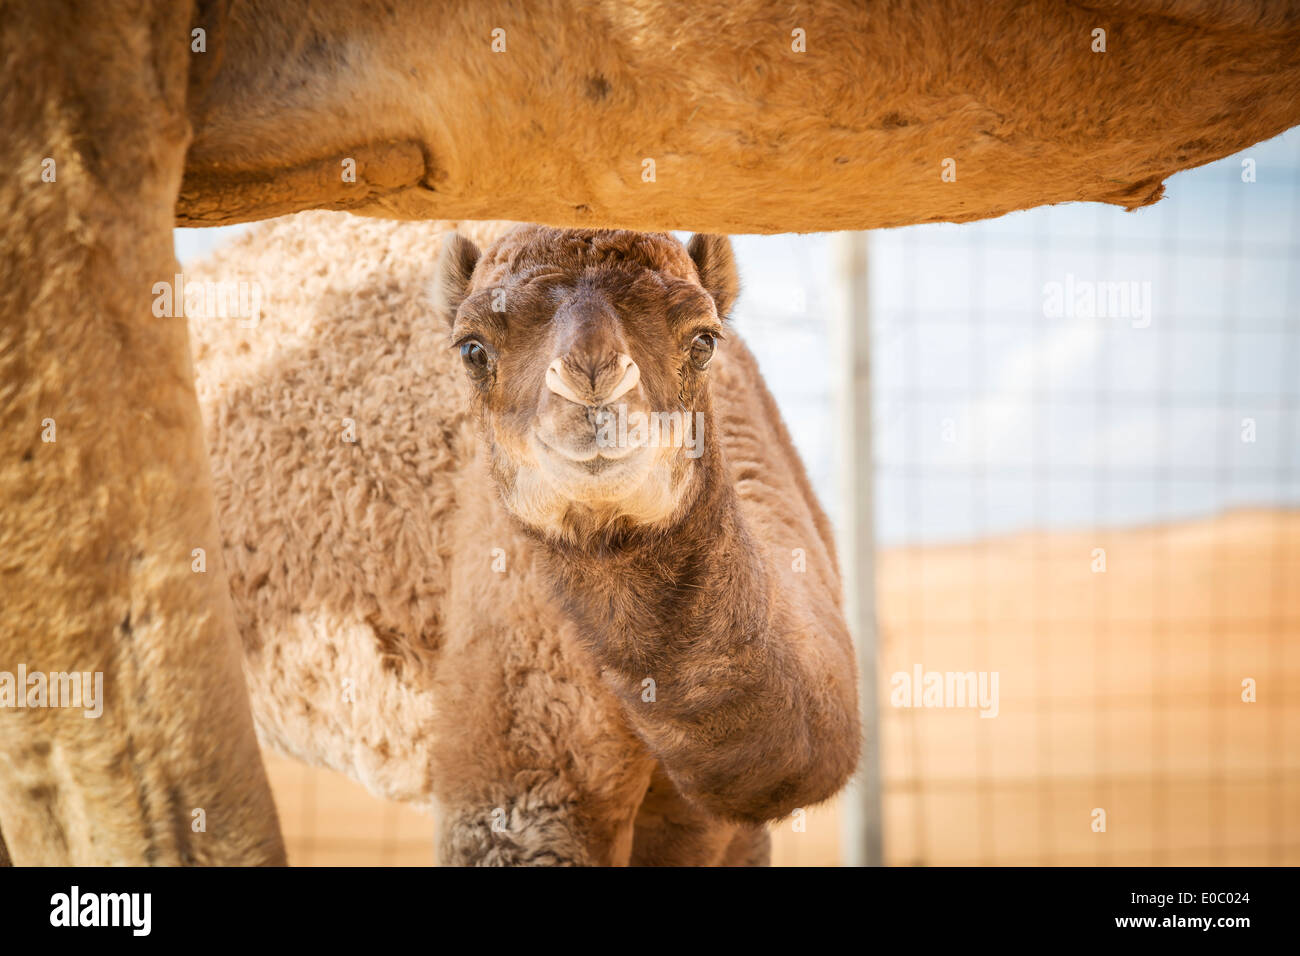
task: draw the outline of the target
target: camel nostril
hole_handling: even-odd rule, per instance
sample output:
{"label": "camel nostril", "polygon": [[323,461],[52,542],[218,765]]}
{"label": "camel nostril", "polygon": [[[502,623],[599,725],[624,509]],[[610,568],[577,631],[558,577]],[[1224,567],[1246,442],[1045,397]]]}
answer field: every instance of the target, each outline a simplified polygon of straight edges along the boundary
{"label": "camel nostril", "polygon": [[580,405],[585,405],[589,403],[573,389],[566,379],[562,359],[555,359],[548,367],[545,378],[546,385],[553,392],[570,401]]}
{"label": "camel nostril", "polygon": [[619,353],[613,362],[594,366],[585,366],[578,370],[564,358],[558,358],[552,361],[546,370],[545,383],[549,390],[571,402],[591,408],[610,403],[631,391],[640,381],[640,371],[635,361],[625,353]]}
{"label": "camel nostril", "polygon": [[618,359],[622,369],[622,374],[613,388],[602,400],[607,403],[611,402],[631,391],[639,383],[640,375],[639,367],[629,355],[621,354]]}

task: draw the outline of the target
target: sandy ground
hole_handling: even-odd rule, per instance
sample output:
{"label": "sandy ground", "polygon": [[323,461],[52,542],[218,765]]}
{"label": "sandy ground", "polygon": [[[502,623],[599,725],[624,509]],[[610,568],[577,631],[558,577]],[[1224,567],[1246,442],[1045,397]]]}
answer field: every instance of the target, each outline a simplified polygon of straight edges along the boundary
{"label": "sandy ground", "polygon": [[[1300,563],[1300,513],[1260,511],[1149,529],[1020,536],[955,547],[902,550],[882,554],[879,570],[881,727],[886,861],[895,865],[1000,864],[1300,864]],[[268,765],[293,865],[427,865],[433,861],[433,823],[426,815],[377,799],[344,777],[268,755]],[[892,707],[893,675],[919,667],[925,672],[998,673],[997,717],[983,718],[976,707]],[[833,803],[773,826],[775,864],[836,865],[839,860],[839,821]],[[1243,702],[1243,681],[1254,681],[1255,703]]]}

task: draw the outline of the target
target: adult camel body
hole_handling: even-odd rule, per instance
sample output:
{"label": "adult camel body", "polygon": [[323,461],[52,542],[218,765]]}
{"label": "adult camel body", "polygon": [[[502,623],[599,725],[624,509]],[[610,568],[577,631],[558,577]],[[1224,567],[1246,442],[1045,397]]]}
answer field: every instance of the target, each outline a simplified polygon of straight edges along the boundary
{"label": "adult camel body", "polygon": [[[193,551],[220,552],[183,321],[152,314],[153,286],[173,276],[172,225],[235,222],[320,206],[395,217],[514,218],[568,225],[725,232],[849,228],[978,218],[1051,201],[1096,200],[1136,206],[1156,199],[1168,174],[1232,153],[1300,122],[1300,7],[1294,3],[963,3],[817,4],[630,2],[454,5],[410,2],[52,3],[30,0],[0,9],[0,160],[10,172],[0,183],[7,225],[0,240],[0,666],[103,672],[107,694],[100,720],[53,708],[0,711],[0,825],[16,863],[281,862],[284,856],[241,679],[225,570],[216,559],[196,574]],[[193,810],[205,810],[207,830],[191,830]]]}

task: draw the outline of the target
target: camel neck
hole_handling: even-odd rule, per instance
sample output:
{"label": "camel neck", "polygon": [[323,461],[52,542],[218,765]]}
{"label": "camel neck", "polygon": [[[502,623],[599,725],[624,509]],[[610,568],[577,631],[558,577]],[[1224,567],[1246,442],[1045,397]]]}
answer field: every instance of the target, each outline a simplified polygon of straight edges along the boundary
{"label": "camel neck", "polygon": [[635,531],[586,546],[550,543],[546,546],[547,562],[558,595],[589,638],[599,644],[607,665],[633,673],[668,661],[679,649],[747,640],[762,629],[767,616],[767,577],[742,516],[719,448],[713,447],[701,458],[698,489],[690,506],[670,529],[650,532]]}

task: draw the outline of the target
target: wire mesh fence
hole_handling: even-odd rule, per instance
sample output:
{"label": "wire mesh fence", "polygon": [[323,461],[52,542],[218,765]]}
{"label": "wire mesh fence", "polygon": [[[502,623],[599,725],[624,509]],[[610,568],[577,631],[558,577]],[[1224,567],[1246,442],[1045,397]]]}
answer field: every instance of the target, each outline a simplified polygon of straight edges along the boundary
{"label": "wire mesh fence", "polygon": [[888,859],[896,863],[1294,863],[1300,840],[1300,703],[1292,693],[1300,665],[1288,647],[1300,630],[1300,482],[1300,333],[1297,328],[1300,233],[1300,139],[1293,134],[1174,180],[1164,203],[1132,213],[1096,206],[1057,207],[969,225],[919,227],[880,235],[873,246],[877,464],[883,745]]}

